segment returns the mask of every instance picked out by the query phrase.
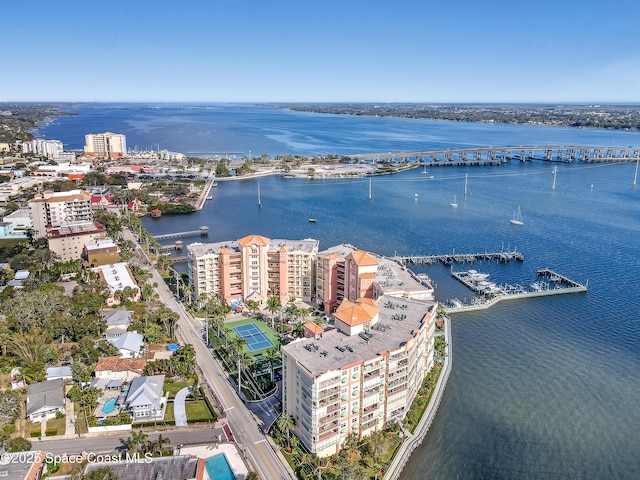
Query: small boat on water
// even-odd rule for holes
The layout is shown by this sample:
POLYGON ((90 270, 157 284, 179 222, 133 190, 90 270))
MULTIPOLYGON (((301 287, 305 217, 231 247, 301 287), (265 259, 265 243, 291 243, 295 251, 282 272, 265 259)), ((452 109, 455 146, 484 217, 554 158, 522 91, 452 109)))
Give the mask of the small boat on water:
POLYGON ((456 197, 454 194, 453 202, 449 204, 454 208, 458 207, 458 204, 456 202, 456 197))
POLYGON ((309 218, 309 222, 311 223, 315 223, 318 221, 314 218, 309 218))
POLYGON ((511 224, 520 226, 524 225, 524 223, 520 208, 518 205, 518 208, 513 217, 510 221, 511 224))
POLYGON ((211 200, 214 198, 210 195, 206 197, 206 200, 211 200))

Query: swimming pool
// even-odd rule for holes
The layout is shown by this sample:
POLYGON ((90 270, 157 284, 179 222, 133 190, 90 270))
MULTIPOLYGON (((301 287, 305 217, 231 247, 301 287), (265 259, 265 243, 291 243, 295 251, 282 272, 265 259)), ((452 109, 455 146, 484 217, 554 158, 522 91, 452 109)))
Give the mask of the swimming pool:
POLYGON ((109 398, 105 403, 102 409, 103 414, 108 414, 114 411, 117 402, 117 398, 109 398))
POLYGON ((210 480, 235 480, 236 478, 229 464, 225 454, 222 453, 210 458, 205 461, 205 468, 210 480))

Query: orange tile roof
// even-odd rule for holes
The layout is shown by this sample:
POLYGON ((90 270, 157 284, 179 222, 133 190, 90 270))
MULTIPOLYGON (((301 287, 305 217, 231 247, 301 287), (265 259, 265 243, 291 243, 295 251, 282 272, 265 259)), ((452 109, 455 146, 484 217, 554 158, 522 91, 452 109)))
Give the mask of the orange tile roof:
POLYGON ((357 299, 356 302, 362 304, 374 305, 375 306, 376 301, 373 299, 371 298, 361 297, 357 299))
POLYGON ((334 314, 334 316, 349 326, 355 326, 372 320, 378 313, 380 309, 367 303, 354 303, 344 299, 343 301, 334 314))
POLYGON ((363 251, 358 250, 350 254, 358 266, 373 266, 378 265, 378 261, 374 259, 371 255, 363 251))
POLYGON ((145 360, 141 358, 121 358, 117 356, 110 357, 99 358, 94 371, 102 371, 106 370, 115 371, 130 371, 141 374, 146 364, 145 360))
POLYGON ((258 235, 254 234, 255 235, 250 235, 238 240, 238 244, 242 246, 256 245, 261 246, 268 246, 270 239, 263 236, 258 235))
POLYGON ((364 273, 359 276, 359 277, 363 279, 371 279, 376 277, 376 274, 374 273, 364 273))
POLYGON ((308 322, 304 324, 304 327, 310 331, 315 334, 317 333, 321 333, 324 331, 323 328, 313 322, 308 322))

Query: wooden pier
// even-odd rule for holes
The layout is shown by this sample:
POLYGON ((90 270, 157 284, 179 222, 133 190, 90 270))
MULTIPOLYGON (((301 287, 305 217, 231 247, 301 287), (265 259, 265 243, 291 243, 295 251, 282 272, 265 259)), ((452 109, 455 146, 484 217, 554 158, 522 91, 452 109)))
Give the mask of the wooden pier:
POLYGON ((182 238, 196 236, 204 236, 208 235, 208 231, 209 227, 207 226, 201 226, 198 230, 179 232, 172 233, 166 234, 154 235, 155 240, 164 240, 178 238, 182 238))
POLYGON ((513 251, 488 252, 480 253, 430 255, 395 256, 394 259, 404 264, 423 265, 429 265, 435 263, 442 263, 446 265, 450 265, 454 263, 472 263, 480 260, 505 262, 516 261, 524 262, 524 255, 514 249, 513 251))

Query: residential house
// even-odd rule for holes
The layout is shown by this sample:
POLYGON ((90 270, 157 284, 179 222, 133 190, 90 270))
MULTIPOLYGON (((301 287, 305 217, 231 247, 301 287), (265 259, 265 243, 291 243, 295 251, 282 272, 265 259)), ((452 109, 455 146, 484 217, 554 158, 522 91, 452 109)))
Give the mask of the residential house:
POLYGON ((128 331, 128 327, 132 322, 132 316, 133 312, 131 311, 120 309, 112 309, 108 310, 103 310, 101 314, 106 324, 105 337, 108 341, 116 339, 128 331))
POLYGON ((107 339, 118 351, 120 358, 136 358, 140 356, 142 348, 144 344, 143 336, 134 331, 132 332, 126 332, 116 338, 111 339, 107 338, 107 339))
POLYGON ((173 456, 152 458, 137 462, 128 460, 124 460, 119 462, 89 463, 86 468, 85 473, 87 475, 101 468, 109 467, 118 480, 136 480, 145 479, 154 480, 158 479, 185 480, 204 480, 205 476, 204 460, 191 455, 177 455, 173 456))
POLYGON ((121 358, 117 356, 100 358, 96 364, 94 374, 97 379, 106 380, 112 380, 119 379, 123 381, 128 382, 138 377, 142 376, 143 370, 146 364, 146 360, 142 358, 121 358))
POLYGON ((108 287, 111 295, 106 300, 107 306, 112 306, 118 304, 120 300, 117 297, 116 292, 124 290, 124 288, 129 287, 134 290, 134 295, 130 299, 136 302, 140 297, 140 292, 135 279, 131 271, 126 263, 122 262, 113 264, 105 265, 93 268, 92 270, 98 273, 99 277, 104 280, 108 287))
POLYGON ((26 414, 28 419, 33 422, 38 422, 52 418, 59 412, 65 413, 65 405, 63 385, 63 380, 59 378, 55 380, 35 383, 28 387, 26 399, 26 414))
POLYGON ((60 379, 64 381, 68 381, 73 379, 73 372, 71 366, 66 365, 64 366, 50 367, 46 369, 46 375, 47 381, 50 381, 60 379))
POLYGON ((165 375, 154 375, 150 376, 137 377, 131 382, 129 390, 125 400, 126 409, 130 414, 133 420, 162 420, 164 416, 164 411, 167 399, 163 395, 163 391, 165 375))

